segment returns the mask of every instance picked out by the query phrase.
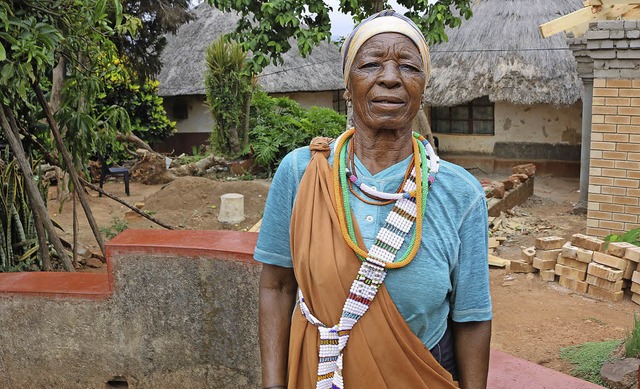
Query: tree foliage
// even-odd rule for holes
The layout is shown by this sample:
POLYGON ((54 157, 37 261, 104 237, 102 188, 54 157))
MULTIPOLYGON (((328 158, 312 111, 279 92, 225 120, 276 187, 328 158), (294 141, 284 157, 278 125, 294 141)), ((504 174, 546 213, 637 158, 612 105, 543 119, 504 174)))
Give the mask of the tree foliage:
POLYGON ((265 167, 270 171, 274 171, 281 159, 289 152, 299 147, 307 146, 314 137, 318 136, 337 137, 343 132, 346 125, 346 117, 329 108, 313 107, 307 110, 302 107, 295 101, 285 97, 278 98, 270 97, 264 91, 258 90, 253 95, 251 106, 251 120, 250 141, 255 153, 255 162, 265 167))
POLYGON ((211 143, 215 150, 225 155, 235 157, 240 153, 246 144, 246 123, 248 119, 247 104, 251 97, 252 87, 252 78, 247 68, 246 55, 238 43, 226 42, 222 36, 207 47, 206 58, 205 86, 207 102, 214 120, 211 138, 211 143))
POLYGON ((146 79, 152 78, 160 72, 161 66, 160 56, 166 44, 166 34, 176 32, 179 26, 193 19, 193 15, 189 10, 190 0, 122 0, 122 12, 137 18, 141 21, 141 27, 133 34, 125 32, 114 37, 113 40, 122 58, 126 58, 129 65, 138 77, 138 83, 143 84, 146 79))
MULTIPOLYGON (((322 0, 311 0, 307 1, 295 0, 208 0, 209 4, 225 12, 235 11, 241 15, 236 31, 230 35, 231 39, 238 41, 246 52, 252 52, 253 56, 250 60, 252 71, 257 74, 270 63, 282 64, 282 54, 291 49, 291 38, 294 38, 300 52, 304 57, 311 52, 313 48, 321 42, 330 40, 331 21, 328 13, 333 9, 322 0)), ((404 14, 411 19, 420 27, 428 41, 432 44, 446 41, 445 27, 458 27, 461 23, 460 15, 466 19, 472 17, 471 0, 441 0, 431 3, 427 0, 398 0, 397 2, 409 10, 404 14)), ((388 8, 388 0, 361 1, 355 0, 339 0, 339 11, 352 15, 354 21, 358 22, 376 12, 388 8)))

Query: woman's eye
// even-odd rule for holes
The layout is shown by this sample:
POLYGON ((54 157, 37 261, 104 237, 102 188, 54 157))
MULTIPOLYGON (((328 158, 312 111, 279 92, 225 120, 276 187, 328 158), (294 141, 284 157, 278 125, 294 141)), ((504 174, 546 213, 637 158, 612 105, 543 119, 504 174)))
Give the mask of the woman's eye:
POLYGON ((378 63, 374 62, 368 62, 370 63, 365 63, 359 67, 362 69, 371 69, 376 68, 380 66, 378 63))
POLYGON ((416 67, 412 65, 408 64, 401 64, 400 67, 401 70, 409 71, 414 72, 419 72, 420 70, 416 67))

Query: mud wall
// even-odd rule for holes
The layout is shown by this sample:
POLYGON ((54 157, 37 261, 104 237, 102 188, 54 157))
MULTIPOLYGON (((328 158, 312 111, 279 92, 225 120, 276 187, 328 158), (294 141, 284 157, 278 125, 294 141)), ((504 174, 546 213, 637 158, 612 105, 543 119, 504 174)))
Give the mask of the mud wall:
POLYGON ((71 274, 66 282, 60 278, 63 274, 0 274, 0 387, 7 388, 255 388, 260 385, 260 373, 257 328, 257 293, 260 265, 251 260, 256 234, 227 231, 174 231, 128 230, 108 243, 108 274, 71 274))
POLYGON ((581 137, 581 101, 566 107, 555 107, 548 105, 517 105, 506 102, 496 102, 494 114, 495 122, 495 135, 462 135, 438 134, 440 151, 446 153, 476 153, 488 155, 492 155, 497 158, 511 158, 501 154, 510 147, 525 143, 528 155, 519 158, 538 159, 549 159, 548 153, 551 146, 564 149, 558 155, 565 155, 566 150, 578 150, 573 153, 579 157, 581 137), (496 149, 496 145, 502 145, 501 148, 496 149))

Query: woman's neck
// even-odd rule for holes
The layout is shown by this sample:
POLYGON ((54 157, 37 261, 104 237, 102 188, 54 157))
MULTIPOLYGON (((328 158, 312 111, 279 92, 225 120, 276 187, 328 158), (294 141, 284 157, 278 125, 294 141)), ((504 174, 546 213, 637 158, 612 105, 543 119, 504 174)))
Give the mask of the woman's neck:
POLYGON ((356 129, 352 139, 356 156, 372 175, 374 175, 387 168, 405 159, 413 153, 412 134, 411 130, 405 130, 395 131, 389 130, 373 132, 369 131, 364 131, 356 129))

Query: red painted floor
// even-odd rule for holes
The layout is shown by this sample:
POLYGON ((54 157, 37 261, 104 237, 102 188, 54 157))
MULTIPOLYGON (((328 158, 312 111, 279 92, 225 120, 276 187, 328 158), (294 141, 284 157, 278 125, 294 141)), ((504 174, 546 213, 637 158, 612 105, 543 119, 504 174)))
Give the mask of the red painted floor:
POLYGON ((488 384, 487 389, 604 389, 603 387, 570 376, 513 356, 497 350, 491 350, 490 364, 488 384))

